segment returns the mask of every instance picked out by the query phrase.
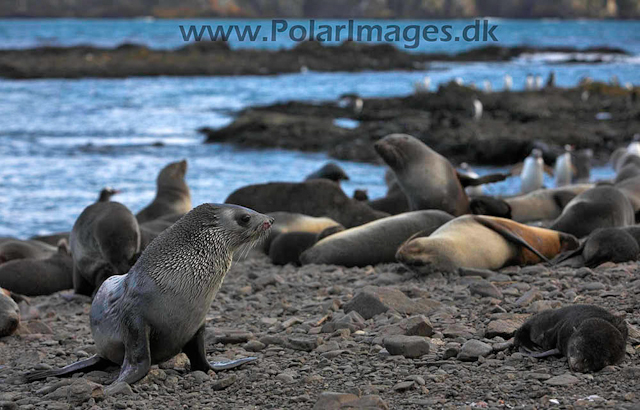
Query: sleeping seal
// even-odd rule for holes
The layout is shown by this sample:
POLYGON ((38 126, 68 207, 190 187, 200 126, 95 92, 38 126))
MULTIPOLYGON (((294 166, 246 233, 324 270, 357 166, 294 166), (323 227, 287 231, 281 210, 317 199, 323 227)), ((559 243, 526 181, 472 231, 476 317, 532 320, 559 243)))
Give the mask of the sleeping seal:
POLYGON ((0 264, 14 260, 21 259, 44 259, 48 258, 56 253, 57 249, 53 246, 37 240, 22 240, 11 238, 7 238, 0 243, 0 264))
POLYGON ((350 267, 357 266, 363 266, 394 262, 398 247, 411 236, 423 230, 426 236, 452 219, 452 216, 442 211, 434 210, 415 211, 380 219, 369 223, 334 234, 320 241, 302 253, 299 260, 303 264, 332 264, 350 267))
POLYGON ((555 355, 567 356, 569 366, 572 371, 583 372, 599 371, 606 366, 616 364, 624 359, 626 342, 628 331, 625 321, 621 318, 615 317, 604 309, 591 305, 572 305, 557 309, 540 312, 527 320, 516 332, 514 338, 514 346, 530 353, 536 351, 532 356, 539 358, 555 355))
POLYGON ((162 169, 157 178, 157 192, 153 202, 140 211, 136 216, 140 224, 149 221, 154 220, 169 214, 183 214, 189 211, 192 207, 190 192, 185 180, 185 176, 187 171, 187 161, 183 160, 178 162, 170 163, 162 169))
POLYGON ((471 268, 496 270, 506 266, 535 264, 552 258, 564 251, 578 248, 578 240, 570 235, 546 229, 524 225, 507 219, 474 215, 465 215, 448 222, 427 237, 411 239, 400 247, 396 255, 398 261, 417 273, 425 275, 432 273, 451 273, 460 268, 471 268))
POLYGON ((412 211, 421 210, 438 209, 455 216, 461 215, 469 212, 469 202, 466 194, 455 170, 449 161, 416 138, 405 134, 391 134, 377 141, 373 147, 389 167, 394 171, 397 181, 407 198, 412 211))
POLYGON ((76 221, 70 234, 70 244, 73 261, 73 275, 74 289, 77 294, 91 296, 100 286, 104 280, 113 275, 120 275, 126 273, 133 264, 140 250, 141 242, 139 226, 135 217, 125 206, 117 202, 97 202, 84 209, 76 221))
POLYGON ((580 194, 570 201, 559 216, 550 227, 550 229, 571 234, 579 238, 587 236, 597 228, 620 227, 635 224, 635 214, 632 204, 625 194, 615 187, 608 185, 599 185, 580 194))
POLYGON ((192 371, 219 370, 221 366, 211 365, 206 359, 204 334, 207 312, 231 265, 234 253, 243 247, 249 247, 265 236, 273 222, 272 218, 242 207, 206 203, 195 208, 154 240, 127 274, 109 277, 100 287, 91 305, 90 322, 97 353, 93 356, 60 369, 37 371, 25 375, 28 382, 54 376, 66 376, 78 371, 88 372, 115 364, 122 365, 116 382, 135 383, 146 375, 152 365, 163 362, 183 351, 189 359, 192 371))
POLYGON ((57 253, 46 259, 20 259, 11 261, 4 264, 0 265, 0 287, 21 295, 29 296, 48 295, 59 291, 73 288, 73 281, 72 277, 73 267, 73 262, 70 253, 69 247, 65 239, 61 239, 59 243, 57 253))

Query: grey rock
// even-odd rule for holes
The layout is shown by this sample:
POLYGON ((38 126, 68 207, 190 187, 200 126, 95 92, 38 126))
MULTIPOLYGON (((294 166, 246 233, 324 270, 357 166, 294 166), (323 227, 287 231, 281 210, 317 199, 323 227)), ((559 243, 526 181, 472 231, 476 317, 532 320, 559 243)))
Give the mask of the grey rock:
POLYGON ((493 284, 485 280, 479 280, 481 281, 476 281, 470 284, 469 287, 470 293, 473 295, 477 295, 481 297, 489 297, 497 299, 502 299, 503 295, 501 291, 493 284))
POLYGON ((492 347, 486 343, 480 341, 475 339, 471 339, 473 340, 469 340, 463 344, 457 357, 460 361, 476 361, 480 357, 486 356, 492 352, 492 347))
POLYGON ((257 352, 263 350, 266 346, 265 344, 257 340, 251 340, 242 346, 245 350, 253 352, 257 352))
POLYGON ((564 374, 552 377, 543 382, 547 384, 553 386, 567 386, 575 384, 579 382, 578 378, 569 373, 564 374))
POLYGON ((225 378, 217 380, 211 385, 212 390, 216 391, 225 389, 230 386, 234 384, 237 380, 237 376, 235 374, 225 378))
POLYGON ((389 406, 377 395, 371 395, 360 397, 356 396, 355 394, 345 393, 323 392, 313 407, 313 410, 327 410, 350 409, 372 410, 377 409, 388 410, 389 406))
POLYGON ((393 335, 384 339, 384 346, 391 355, 401 355, 410 358, 416 358, 429 353, 430 349, 430 345, 427 339, 423 337, 417 336, 393 335))
POLYGON ((344 312, 357 311, 365 320, 392 309, 402 314, 427 314, 440 304, 425 298, 420 298, 413 300, 408 297, 401 291, 395 288, 367 286, 348 302, 343 307, 344 312))

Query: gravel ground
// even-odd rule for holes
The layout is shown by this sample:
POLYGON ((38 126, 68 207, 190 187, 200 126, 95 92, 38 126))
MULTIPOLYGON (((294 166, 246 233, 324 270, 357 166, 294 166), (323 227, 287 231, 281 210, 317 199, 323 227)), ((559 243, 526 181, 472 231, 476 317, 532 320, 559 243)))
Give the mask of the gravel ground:
POLYGON ((640 270, 637 264, 606 264, 594 269, 551 269, 541 266, 506 269, 500 272, 466 271, 460 276, 419 278, 395 264, 349 269, 334 266, 276 267, 265 256, 257 256, 234 264, 208 315, 207 353, 212 362, 255 355, 259 360, 228 371, 187 373, 188 362, 184 354, 153 368, 148 376, 134 385, 120 385, 116 393, 106 394, 102 387, 117 377, 118 368, 26 384, 20 376, 31 369, 63 366, 95 352, 89 328, 89 302, 84 300, 67 301, 61 294, 31 298, 31 320, 25 320, 17 334, 0 340, 0 409, 130 408, 134 409, 221 408, 351 408, 447 408, 470 407, 506 408, 587 407, 640 408, 640 335, 637 330, 640 323, 640 270), (533 359, 512 350, 506 342, 526 317, 541 310, 574 303, 593 303, 625 316, 631 328, 625 361, 594 374, 570 373, 565 359, 533 359))

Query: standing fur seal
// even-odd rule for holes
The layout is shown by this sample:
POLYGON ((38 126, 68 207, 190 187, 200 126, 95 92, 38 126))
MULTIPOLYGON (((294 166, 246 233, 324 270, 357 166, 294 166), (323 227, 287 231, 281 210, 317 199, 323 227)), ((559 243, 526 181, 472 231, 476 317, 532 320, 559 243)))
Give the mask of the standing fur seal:
POLYGON ((217 369, 206 360, 204 337, 206 314, 232 263, 233 254, 243 247, 250 247, 266 235, 273 221, 271 217, 237 206, 212 204, 202 204, 190 212, 154 240, 127 274, 110 277, 102 284, 93 301, 90 314, 91 331, 95 342, 97 355, 56 370, 36 371, 25 376, 28 382, 52 376, 65 376, 78 371, 89 371, 115 364, 121 365, 121 370, 116 382, 135 383, 146 375, 152 365, 163 362, 183 351, 189 359, 192 371, 217 369))
POLYGON ((635 212, 629 199, 618 189, 610 185, 599 185, 578 195, 567 204, 562 213, 551 225, 550 229, 571 234, 579 238, 587 236, 597 228, 620 227, 635 224, 635 212))
POLYGON ((0 288, 0 337, 8 336, 14 333, 17 329, 20 323, 20 318, 19 307, 9 291, 0 288))
POLYGON ((58 246, 58 252, 47 259, 35 260, 37 259, 24 259, 14 260, 0 265, 0 287, 4 288, 15 293, 27 296, 49 295, 55 292, 73 288, 73 281, 72 277, 73 265, 68 243, 63 239, 61 239, 58 246))
POLYGON ((74 224, 70 237, 70 244, 73 261, 73 275, 74 289, 77 294, 91 296, 100 286, 104 280, 113 275, 120 275, 126 273, 133 264, 137 255, 140 251, 140 232, 137 220, 127 207, 117 202, 98 202, 84 209, 74 224))
POLYGON ((349 178, 345 171, 337 164, 334 162, 329 162, 322 166, 321 168, 310 174, 304 180, 321 179, 327 179, 337 183, 340 183, 341 180, 349 180, 349 178))
POLYGON ((140 211, 136 216, 140 224, 149 221, 157 219, 165 215, 177 213, 178 214, 183 214, 191 210, 192 206, 190 192, 185 180, 185 176, 187 171, 187 160, 171 163, 162 169, 157 178, 157 192, 153 202, 140 211))
POLYGON ((598 371, 608 365, 616 364, 624 359, 626 342, 628 331, 625 321, 621 318, 615 317, 604 309, 591 305, 573 305, 551 310, 547 310, 539 313, 528 319, 516 332, 514 338, 514 347, 522 349, 529 352, 542 351, 531 355, 538 358, 554 355, 562 355, 567 357, 569 366, 572 371, 583 372, 598 371))
POLYGON ((470 200, 470 208, 474 214, 500 217, 510 219, 522 223, 545 220, 553 220, 558 217, 569 202, 576 196, 585 191, 594 187, 594 184, 580 184, 576 185, 571 185, 560 188, 535 190, 527 194, 502 199, 486 196, 477 197, 470 200))
POLYGON ((412 270, 420 274, 429 274, 434 272, 447 273, 455 272, 459 268, 472 268, 496 270, 506 266, 535 264, 553 258, 561 252, 578 248, 578 240, 570 235, 546 229, 524 225, 507 219, 486 216, 466 215, 457 218, 445 224, 428 236, 409 240, 400 247, 396 255, 397 260, 412 270))
POLYGON ((334 234, 320 241, 304 252, 300 257, 301 264, 332 264, 350 267, 357 266, 363 266, 394 262, 398 247, 411 236, 422 231, 427 235, 434 231, 454 217, 440 210, 427 210, 425 211, 415 211, 380 219, 369 223, 334 234))
POLYGON ((420 210, 437 209, 442 210, 454 216, 458 216, 469 212, 469 201, 459 180, 456 171, 449 161, 416 138, 405 134, 391 134, 376 142, 374 148, 388 166, 392 168, 399 184, 408 199, 411 211, 420 210))
POLYGON ((343 192, 339 185, 325 179, 315 179, 299 183, 277 182, 264 184, 250 185, 239 189, 230 194, 225 203, 238 205, 250 208, 262 213, 268 213, 281 211, 302 214, 317 217, 328 217, 348 228, 360 225, 389 215, 388 214, 375 211, 365 204, 349 197, 343 192))

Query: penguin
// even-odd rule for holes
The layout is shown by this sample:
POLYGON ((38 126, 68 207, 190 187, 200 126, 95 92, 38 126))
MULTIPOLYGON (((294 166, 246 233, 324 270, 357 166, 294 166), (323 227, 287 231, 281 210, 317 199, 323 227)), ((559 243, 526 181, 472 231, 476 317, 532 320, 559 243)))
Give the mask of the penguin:
POLYGON ((414 90, 419 93, 425 93, 429 92, 431 84, 431 79, 429 76, 425 76, 422 81, 419 81, 414 84, 414 90))
POLYGON ((574 167, 572 161, 572 155, 573 147, 570 145, 565 145, 565 152, 557 157, 554 168, 555 186, 558 187, 566 186, 571 184, 574 172, 573 171, 574 167))
POLYGON ((488 80, 484 80, 483 83, 483 87, 485 92, 489 93, 492 92, 492 86, 490 81, 488 80))
POLYGON ((528 91, 533 91, 534 89, 535 83, 534 85, 535 80, 533 75, 532 74, 528 74, 526 77, 525 82, 525 90, 528 91))
POLYGON ((523 164, 519 164, 513 167, 511 171, 512 175, 520 174, 521 184, 521 193, 523 194, 531 192, 535 190, 543 188, 544 173, 546 172, 552 174, 545 165, 542 156, 542 152, 539 148, 534 148, 529 156, 525 160, 523 164))
POLYGON ((483 105, 481 101, 476 98, 476 99, 473 100, 473 118, 475 121, 479 121, 482 117, 483 113, 483 105))
POLYGON ((504 90, 507 91, 511 91, 513 84, 513 79, 511 75, 507 74, 504 77, 504 90))
POLYGON ((543 78, 541 75, 537 75, 536 77, 535 75, 535 90, 540 91, 538 90, 542 90, 543 86, 543 78))

